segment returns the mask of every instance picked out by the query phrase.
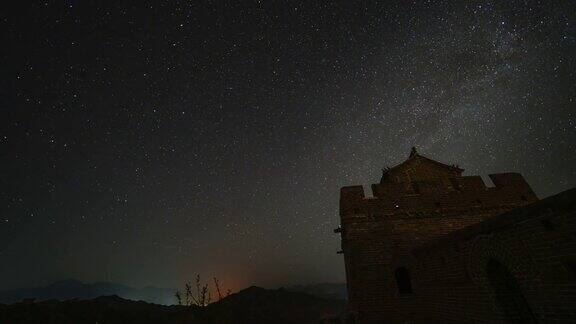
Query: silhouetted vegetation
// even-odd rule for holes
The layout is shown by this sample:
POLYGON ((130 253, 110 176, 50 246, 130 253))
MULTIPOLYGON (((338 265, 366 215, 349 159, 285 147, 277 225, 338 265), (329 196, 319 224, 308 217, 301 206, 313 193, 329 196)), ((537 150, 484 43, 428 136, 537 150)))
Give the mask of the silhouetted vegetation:
MULTIPOLYGON (((175 297, 177 300, 178 305, 191 306, 206 307, 212 300, 212 294, 210 289, 208 283, 202 284, 199 273, 195 277, 194 288, 190 282, 185 282, 184 294, 180 290, 176 290, 175 297)), ((215 277, 213 277, 213 281, 215 289, 217 293, 218 301, 227 296, 230 295, 231 291, 230 289, 227 290, 225 296, 223 296, 219 280, 215 277)))

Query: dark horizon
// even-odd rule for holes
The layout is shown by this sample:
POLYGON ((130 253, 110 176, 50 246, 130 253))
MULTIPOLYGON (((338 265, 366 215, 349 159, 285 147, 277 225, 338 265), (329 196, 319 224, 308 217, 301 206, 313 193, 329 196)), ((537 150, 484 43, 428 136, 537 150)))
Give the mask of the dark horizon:
POLYGON ((520 172, 541 199, 576 186, 576 10, 574 2, 484 1, 476 3, 387 1, 383 3, 227 3, 204 5, 177 1, 167 4, 82 1, 3 5, 0 15, 0 108, 0 290, 41 286, 69 277, 86 282, 111 282, 134 286, 180 287, 198 273, 206 280, 215 276, 234 291, 253 285, 267 288, 326 282, 346 282, 339 237, 332 232, 339 225, 338 200, 341 186, 368 185, 379 181, 382 168, 403 162, 414 145, 421 154, 449 164, 459 164, 467 175, 520 172))
MULTIPOLYGON (((130 285, 123 283, 103 280, 91 281, 86 281, 75 278, 67 277, 69 278, 64 278, 38 285, 17 287, 6 289, 0 289, 0 292, 26 290, 31 289, 44 288, 63 283, 75 282, 87 285, 110 284, 138 289, 155 288, 166 289, 183 290, 186 282, 192 283, 194 278, 186 279, 182 282, 178 282, 176 286, 160 286, 147 284, 139 286, 135 285, 130 285)), ((286 285, 269 286, 264 289, 277 289, 299 287, 303 287, 327 285, 346 285, 345 280, 341 282, 323 282, 305 283, 286 285)), ((203 280, 203 283, 208 284, 212 292, 215 292, 215 288, 213 284, 212 278, 209 280, 203 280)), ((235 291, 230 292, 236 292, 251 287, 249 284, 248 286, 242 287, 235 291)), ((253 286, 262 287, 256 284, 253 286)), ((207 277, 202 279, 208 279, 207 277)))

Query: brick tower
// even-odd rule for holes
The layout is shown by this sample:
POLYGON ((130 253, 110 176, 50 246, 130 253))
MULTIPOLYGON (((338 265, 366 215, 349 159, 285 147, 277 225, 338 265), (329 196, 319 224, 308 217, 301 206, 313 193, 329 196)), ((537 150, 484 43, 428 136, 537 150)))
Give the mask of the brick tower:
POLYGON ((394 167, 384 169, 380 182, 372 185, 373 198, 366 198, 362 186, 348 186, 340 189, 340 211, 341 227, 334 231, 341 234, 342 251, 345 261, 350 310, 360 322, 396 322, 413 321, 424 318, 413 291, 419 289, 416 274, 417 261, 411 252, 414 248, 452 232, 538 200, 536 195, 521 175, 516 173, 506 173, 489 175, 495 186, 487 187, 480 176, 461 176, 464 170, 455 165, 449 165, 438 162, 421 155, 413 148, 407 160, 394 167))

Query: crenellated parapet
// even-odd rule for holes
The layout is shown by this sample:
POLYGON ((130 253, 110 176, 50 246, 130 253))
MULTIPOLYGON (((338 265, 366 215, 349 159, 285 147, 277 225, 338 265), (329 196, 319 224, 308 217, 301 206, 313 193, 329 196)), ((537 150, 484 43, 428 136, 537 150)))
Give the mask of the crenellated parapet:
POLYGON ((481 176, 468 176, 451 178, 446 181, 438 180, 434 181, 402 182, 392 182, 372 184, 373 197, 366 197, 363 186, 349 186, 341 188, 340 195, 340 211, 342 218, 348 215, 377 213, 382 214, 402 214, 407 212, 442 211, 448 212, 460 209, 481 208, 496 208, 515 207, 536 201, 537 197, 522 175, 514 173, 489 174, 495 186, 487 187, 481 176))

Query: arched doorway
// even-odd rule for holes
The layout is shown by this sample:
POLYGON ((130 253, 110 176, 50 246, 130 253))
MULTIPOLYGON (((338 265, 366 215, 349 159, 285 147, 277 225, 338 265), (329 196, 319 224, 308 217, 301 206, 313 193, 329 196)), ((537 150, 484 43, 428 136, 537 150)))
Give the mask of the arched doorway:
POLYGON ((487 264, 487 275, 498 307, 503 321, 506 322, 537 323, 537 321, 528 303, 524 297, 516 279, 505 266, 495 259, 490 259, 487 264))
POLYGON ((400 267, 395 270, 395 276, 399 295, 400 294, 410 294, 414 291, 412 291, 412 286, 410 274, 408 269, 404 267, 400 267))

